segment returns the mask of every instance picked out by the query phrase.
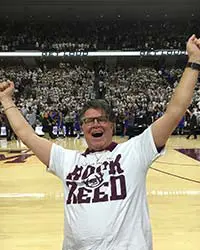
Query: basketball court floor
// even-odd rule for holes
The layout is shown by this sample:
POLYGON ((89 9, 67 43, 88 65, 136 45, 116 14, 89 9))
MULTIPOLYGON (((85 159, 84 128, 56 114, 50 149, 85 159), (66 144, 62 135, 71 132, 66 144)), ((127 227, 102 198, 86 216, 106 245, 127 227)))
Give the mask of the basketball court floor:
MULTIPOLYGON (((46 172, 45 166, 23 145, 19 146, 17 142, 13 141, 8 143, 5 139, 0 139, 0 250, 55 250, 62 249, 63 229, 63 192, 61 183, 58 178, 46 172)), ((155 161, 150 168, 147 179, 147 187, 150 215, 152 223, 154 250, 200 250, 200 136, 197 140, 191 139, 187 140, 184 136, 172 136, 169 140, 166 146, 166 154, 155 161)), ((82 137, 78 140, 73 138, 56 139, 55 142, 67 148, 85 150, 86 146, 84 139, 82 137)), ((127 138, 113 137, 114 141, 119 142, 127 140, 127 138)))

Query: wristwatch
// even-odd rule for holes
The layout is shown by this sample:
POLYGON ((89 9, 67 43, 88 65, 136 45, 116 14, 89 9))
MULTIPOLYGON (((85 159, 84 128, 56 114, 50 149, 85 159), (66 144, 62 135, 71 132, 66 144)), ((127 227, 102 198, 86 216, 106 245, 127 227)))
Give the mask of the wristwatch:
POLYGON ((186 67, 189 67, 195 70, 196 70, 200 71, 200 64, 192 62, 188 62, 186 65, 186 67))

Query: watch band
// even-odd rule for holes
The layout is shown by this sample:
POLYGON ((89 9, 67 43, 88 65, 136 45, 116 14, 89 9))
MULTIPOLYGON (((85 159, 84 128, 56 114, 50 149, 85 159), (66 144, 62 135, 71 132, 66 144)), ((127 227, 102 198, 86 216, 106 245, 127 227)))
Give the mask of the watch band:
POLYGON ((200 71, 200 64, 192 62, 188 62, 186 65, 186 67, 189 67, 195 70, 196 70, 200 71))

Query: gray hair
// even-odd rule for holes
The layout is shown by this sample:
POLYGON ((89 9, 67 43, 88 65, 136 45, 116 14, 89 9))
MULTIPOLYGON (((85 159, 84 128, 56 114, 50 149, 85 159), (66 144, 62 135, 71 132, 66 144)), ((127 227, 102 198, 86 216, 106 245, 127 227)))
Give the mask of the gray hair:
POLYGON ((110 105, 106 100, 102 99, 94 99, 89 101, 85 104, 80 112, 80 121, 81 121, 86 111, 91 108, 94 109, 100 109, 104 111, 105 113, 105 114, 109 120, 109 121, 114 123, 115 121, 115 116, 111 106, 110 105))

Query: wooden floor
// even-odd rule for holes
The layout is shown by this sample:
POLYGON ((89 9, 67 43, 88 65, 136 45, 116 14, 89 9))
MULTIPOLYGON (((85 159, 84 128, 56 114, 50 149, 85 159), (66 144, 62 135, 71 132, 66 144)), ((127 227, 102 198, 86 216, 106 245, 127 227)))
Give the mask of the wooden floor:
MULTIPOLYGON (((19 146, 15 141, 8 143, 3 138, 0 142, 0 244, 0 250, 57 250, 61 249, 63 236, 63 195, 61 183, 57 178, 46 172, 44 165, 22 145, 23 150, 22 153, 18 152, 19 146)), ((179 148, 195 148, 197 152, 200 147, 200 138, 187 140, 183 137, 176 136, 172 136, 167 143, 167 151, 165 155, 154 162, 148 174, 147 183, 148 196, 153 233, 154 250, 200 250, 200 162, 175 150, 179 148)), ((76 140, 72 138, 65 139, 56 139, 57 143, 69 148, 78 148, 83 151, 86 146, 83 138, 76 140)), ((126 138, 117 138, 113 138, 118 142, 126 140, 126 138)))

